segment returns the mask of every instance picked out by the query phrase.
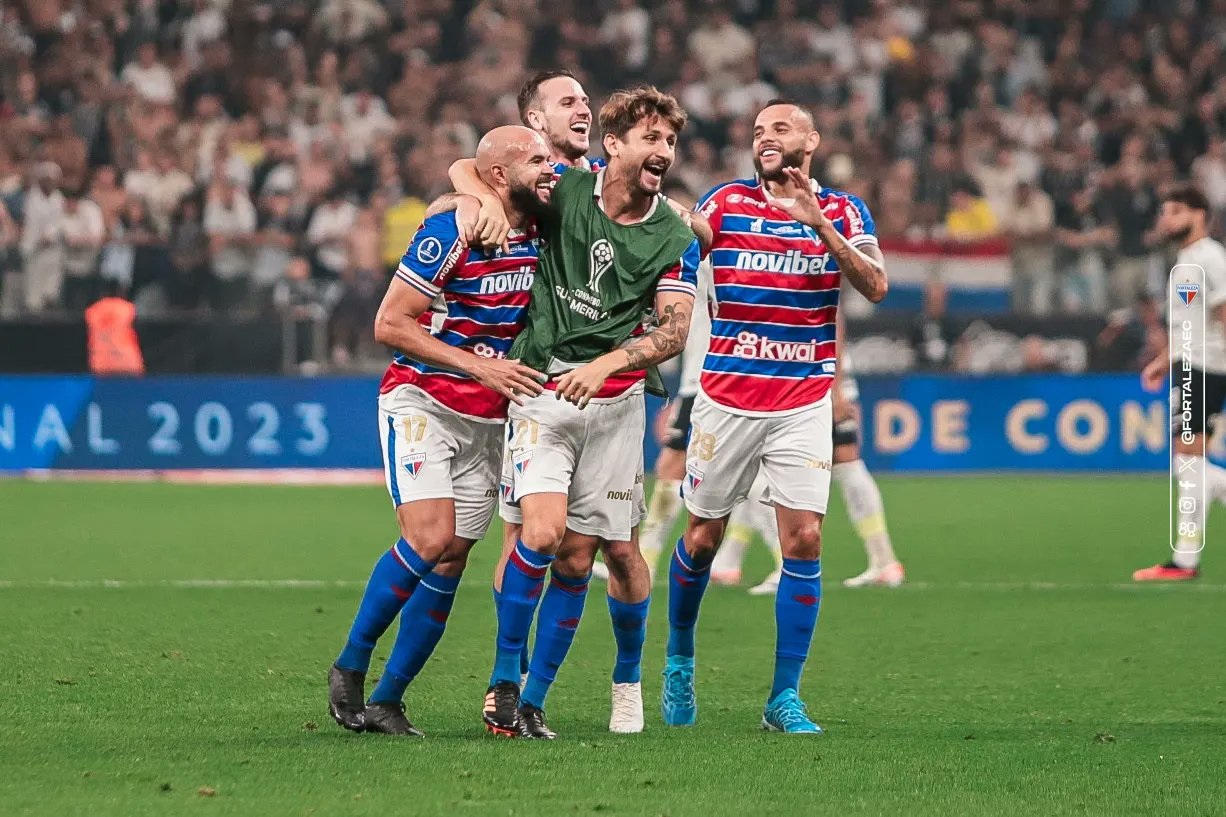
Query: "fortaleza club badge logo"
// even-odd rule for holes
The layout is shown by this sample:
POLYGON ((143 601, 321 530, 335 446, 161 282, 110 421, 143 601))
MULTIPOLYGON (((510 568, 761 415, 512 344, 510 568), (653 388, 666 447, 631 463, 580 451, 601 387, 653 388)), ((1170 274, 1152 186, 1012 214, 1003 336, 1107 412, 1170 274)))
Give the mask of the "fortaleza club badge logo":
POLYGON ((689 490, 693 491, 698 488, 703 481, 704 477, 704 471, 696 466, 691 465, 687 467, 687 473, 686 477, 689 490))
POLYGON ((407 455, 402 461, 402 465, 407 473, 415 480, 423 466, 427 456, 425 452, 415 452, 407 455))
POLYGON ((1192 283, 1181 283, 1176 285, 1175 289, 1177 294, 1186 306, 1191 306, 1198 294, 1200 289, 1199 285, 1192 283))
POLYGON ((513 455, 513 465, 515 472, 522 475, 527 469, 531 460, 531 453, 522 453, 513 455))

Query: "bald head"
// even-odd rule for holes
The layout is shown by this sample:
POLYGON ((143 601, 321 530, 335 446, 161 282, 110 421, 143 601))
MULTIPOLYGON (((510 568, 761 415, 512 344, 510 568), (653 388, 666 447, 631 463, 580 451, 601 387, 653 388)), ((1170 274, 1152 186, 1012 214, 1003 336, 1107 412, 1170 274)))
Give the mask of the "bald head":
POLYGON ((553 167, 549 160, 550 150, 540 133, 523 126, 511 125, 496 128, 485 134, 479 142, 475 158, 476 169, 481 179, 497 193, 510 215, 512 211, 524 215, 539 209, 549 202, 553 180, 553 167))
POLYGON ((495 128, 486 133, 478 144, 475 159, 478 172, 487 183, 491 183, 490 173, 495 166, 505 167, 528 160, 538 153, 548 157, 549 149, 541 135, 527 127, 516 125, 509 125, 495 128))

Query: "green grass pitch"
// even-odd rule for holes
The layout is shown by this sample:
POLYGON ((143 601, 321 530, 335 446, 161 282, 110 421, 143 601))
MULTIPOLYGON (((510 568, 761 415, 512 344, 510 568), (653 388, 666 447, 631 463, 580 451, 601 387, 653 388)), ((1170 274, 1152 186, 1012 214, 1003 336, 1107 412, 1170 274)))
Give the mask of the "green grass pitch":
MULTIPOLYGON (((736 589, 711 588, 699 628, 699 724, 685 731, 664 728, 656 706, 666 624, 664 587, 655 599, 644 672, 648 727, 640 736, 610 736, 607 725, 612 642, 603 596, 596 592, 547 708, 562 738, 550 745, 485 737, 478 716, 494 648, 489 576, 496 549, 493 537, 476 550, 446 637, 408 698, 411 717, 429 736, 420 742, 344 733, 325 713, 325 673, 342 642, 370 565, 393 538, 393 516, 378 488, 200 487, 175 485, 0 482, 0 645, 5 681, 0 712, 0 815, 696 815, 889 815, 1223 814, 1226 800, 1226 570, 1211 538, 1208 570, 1195 587, 1128 587, 1129 571, 1164 556, 1168 510, 1161 478, 883 478, 891 530, 913 583, 898 591, 842 589, 838 581, 862 568, 863 554, 836 500, 825 532, 825 598, 802 693, 827 736, 791 739, 758 729, 773 653, 772 603, 736 589), (181 586, 176 580, 225 580, 218 586, 181 586), (259 580, 312 581, 302 586, 259 585, 259 580)), ((756 581, 768 568, 760 548, 747 571, 756 581)), ((375 677, 391 643, 376 650, 375 677)))

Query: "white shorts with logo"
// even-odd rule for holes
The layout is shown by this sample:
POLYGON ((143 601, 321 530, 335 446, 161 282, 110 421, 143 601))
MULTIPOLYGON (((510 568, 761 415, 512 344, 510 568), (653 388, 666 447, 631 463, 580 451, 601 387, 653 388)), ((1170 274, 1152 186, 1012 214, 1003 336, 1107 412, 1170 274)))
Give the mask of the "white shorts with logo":
POLYGON ((380 438, 383 449, 385 480, 394 505, 429 499, 452 498, 455 503, 455 532, 458 537, 476 540, 483 538, 488 529, 496 503, 503 430, 502 423, 485 423, 461 416, 440 405, 414 386, 402 385, 379 397, 380 438))
MULTIPOLYGON (((500 484, 499 515, 505 522, 516 525, 522 525, 522 511, 518 503, 513 497, 513 466, 510 445, 505 445, 500 484)), ((632 511, 632 527, 638 527, 646 516, 647 512, 644 485, 643 461, 641 457, 634 487, 634 507, 632 511)))
POLYGON ((687 508, 696 516, 713 519, 727 516, 738 502, 748 497, 760 467, 767 486, 761 502, 799 510, 809 510, 824 514, 828 505, 833 450, 831 398, 827 396, 820 402, 801 411, 783 416, 747 416, 731 413, 700 393, 694 404, 682 492, 687 508))
POLYGON ((504 460, 500 510, 503 519, 514 524, 523 524, 519 502, 524 496, 537 493, 560 493, 568 495, 567 527, 574 531, 615 541, 629 540, 631 530, 645 515, 642 477, 645 410, 641 387, 635 387, 620 398, 593 402, 581 410, 547 391, 519 406, 511 405, 506 433, 507 445, 504 460))

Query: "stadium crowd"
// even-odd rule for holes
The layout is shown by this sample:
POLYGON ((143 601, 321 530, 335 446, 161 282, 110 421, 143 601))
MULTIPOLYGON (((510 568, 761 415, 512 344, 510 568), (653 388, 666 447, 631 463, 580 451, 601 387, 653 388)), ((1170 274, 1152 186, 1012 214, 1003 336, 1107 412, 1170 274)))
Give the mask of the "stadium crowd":
POLYGON ((1037 314, 1122 309, 1161 281, 1163 257, 1151 230, 1162 184, 1191 178, 1205 191, 1219 215, 1226 206, 1226 0, 698 0, 603 0, 482 0, 258 0, 30 0, 0 6, 0 317, 84 308, 108 280, 125 287, 145 314, 171 309, 324 311, 331 315, 331 343, 341 358, 362 343, 388 277, 430 199, 448 189, 447 166, 471 152, 484 129, 516 120, 515 92, 534 68, 574 68, 595 101, 615 87, 648 81, 677 94, 691 117, 669 185, 672 194, 694 200, 717 181, 754 173, 748 146, 753 113, 768 99, 784 95, 814 108, 823 140, 817 177, 868 200, 882 237, 962 242, 1004 239, 1011 248, 1015 310, 1037 314))

